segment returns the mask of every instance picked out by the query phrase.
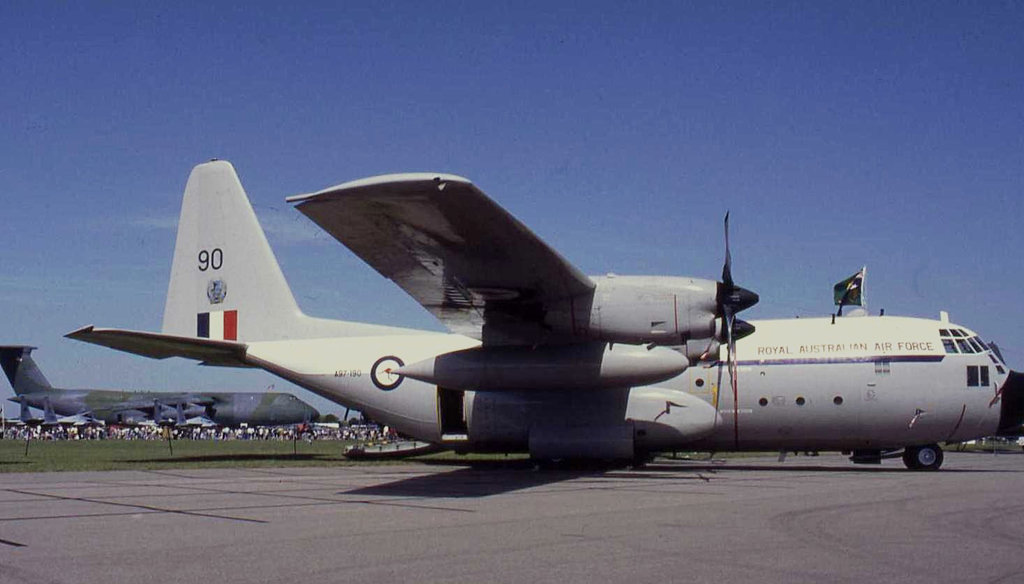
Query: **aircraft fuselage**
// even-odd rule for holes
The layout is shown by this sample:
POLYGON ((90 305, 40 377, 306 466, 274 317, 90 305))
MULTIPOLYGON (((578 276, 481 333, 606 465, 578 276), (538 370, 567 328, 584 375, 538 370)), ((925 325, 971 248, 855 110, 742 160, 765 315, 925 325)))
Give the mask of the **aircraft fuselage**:
POLYGON ((595 452, 662 451, 675 449, 716 450, 880 450, 993 435, 1000 427, 1000 407, 996 395, 1009 373, 1005 365, 970 330, 944 321, 897 317, 848 317, 775 320, 753 322, 757 331, 737 344, 737 402, 733 400, 724 347, 716 361, 692 364, 683 374, 651 386, 595 390, 453 391, 388 373, 392 369, 436 355, 477 346, 478 341, 454 334, 426 334, 250 343, 248 360, 327 398, 359 410, 406 435, 468 451, 524 451, 547 453, 592 442, 595 452))
POLYGON ((317 411, 291 394, 266 392, 221 392, 179 393, 167 392, 54 389, 24 394, 25 403, 33 408, 43 409, 47 400, 56 414, 67 417, 87 410, 97 419, 109 424, 134 423, 152 419, 155 401, 160 403, 161 417, 174 418, 176 403, 183 403, 183 413, 186 417, 203 416, 219 425, 234 426, 244 423, 255 425, 282 425, 300 423, 317 418, 317 411))

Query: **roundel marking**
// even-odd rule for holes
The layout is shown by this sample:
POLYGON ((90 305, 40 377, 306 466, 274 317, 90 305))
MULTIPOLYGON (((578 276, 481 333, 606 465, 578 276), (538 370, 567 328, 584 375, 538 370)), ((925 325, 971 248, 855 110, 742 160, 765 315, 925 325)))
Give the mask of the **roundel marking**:
POLYGON ((380 358, 374 362, 370 372, 370 376, 373 383, 376 387, 384 391, 389 391, 394 389, 399 386, 405 377, 392 373, 393 370, 406 365, 399 357, 388 355, 380 358))

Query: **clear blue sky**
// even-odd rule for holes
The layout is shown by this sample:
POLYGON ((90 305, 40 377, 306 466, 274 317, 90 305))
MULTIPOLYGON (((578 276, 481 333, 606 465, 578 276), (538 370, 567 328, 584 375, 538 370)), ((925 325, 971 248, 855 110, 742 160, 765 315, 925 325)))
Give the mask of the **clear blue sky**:
POLYGON ((216 156, 234 162, 302 308, 311 315, 438 329, 424 310, 284 203, 284 197, 384 172, 439 171, 467 176, 585 271, 718 277, 722 260, 721 219, 727 209, 733 212, 734 274, 763 299, 745 318, 828 314, 833 283, 868 265, 867 297, 872 311, 937 318, 939 310, 1001 344, 1012 367, 1024 368, 1022 190, 1024 179, 1024 6, 1013 2, 603 3, 307 3, 68 3, 6 2, 0 9, 0 343, 38 344, 37 359, 54 384, 100 387, 293 390, 329 412, 339 409, 265 373, 202 368, 183 360, 153 361, 61 338, 85 323, 159 331, 181 193, 192 165, 216 156))

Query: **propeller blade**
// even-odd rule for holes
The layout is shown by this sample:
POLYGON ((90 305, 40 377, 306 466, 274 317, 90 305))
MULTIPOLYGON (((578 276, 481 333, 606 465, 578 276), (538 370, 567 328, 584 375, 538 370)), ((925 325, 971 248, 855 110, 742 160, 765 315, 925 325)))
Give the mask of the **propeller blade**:
POLYGON ((732 312, 731 308, 725 305, 726 323, 727 349, 727 364, 729 372, 733 400, 734 442, 738 449, 738 374, 736 362, 736 340, 733 329, 736 323, 735 315, 732 312))
POLYGON ((731 269, 731 250, 729 238, 729 221, 730 215, 727 211, 724 221, 725 247, 725 260, 722 272, 722 279, 719 283, 715 299, 721 310, 724 305, 730 305, 733 313, 739 312, 756 304, 759 300, 759 296, 755 293, 735 285, 731 269))
POLYGON ((730 289, 734 287, 734 284, 731 272, 731 256, 729 242, 729 212, 727 212, 724 221, 725 247, 725 260, 722 275, 722 282, 730 289))

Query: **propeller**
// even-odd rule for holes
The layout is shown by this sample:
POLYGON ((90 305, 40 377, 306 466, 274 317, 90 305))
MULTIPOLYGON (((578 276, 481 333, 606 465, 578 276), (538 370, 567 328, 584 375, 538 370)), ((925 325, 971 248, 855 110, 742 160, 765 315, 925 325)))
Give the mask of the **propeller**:
POLYGON ((729 236, 729 213, 727 212, 724 219, 725 259, 722 272, 722 279, 717 288, 716 301, 718 311, 721 315, 727 351, 727 365, 733 397, 734 439, 738 447, 738 373, 736 359, 736 341, 754 332, 754 326, 737 318, 735 314, 758 303, 759 298, 757 294, 735 285, 732 275, 729 236))

